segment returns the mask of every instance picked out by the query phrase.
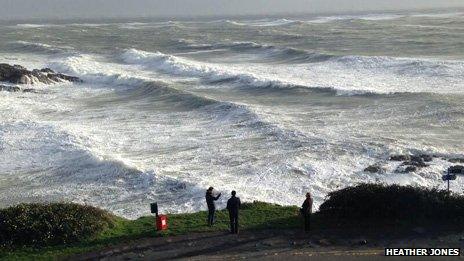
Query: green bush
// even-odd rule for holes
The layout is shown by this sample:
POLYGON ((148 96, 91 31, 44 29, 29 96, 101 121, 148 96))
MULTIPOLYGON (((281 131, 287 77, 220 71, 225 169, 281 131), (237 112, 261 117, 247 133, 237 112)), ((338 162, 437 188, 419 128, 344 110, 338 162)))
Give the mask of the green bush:
POLYGON ((372 220, 407 221, 448 219, 453 220, 464 219, 464 197, 453 194, 449 194, 443 190, 431 189, 408 186, 371 184, 361 184, 356 186, 343 189, 329 193, 327 199, 320 207, 318 215, 330 218, 339 218, 347 220, 372 220))
POLYGON ((0 209, 0 246, 5 247, 28 246, 37 247, 71 243, 80 241, 91 238, 97 235, 106 228, 113 225, 114 217, 107 212, 97 208, 70 203, 53 203, 49 204, 22 204, 4 209, 0 209))

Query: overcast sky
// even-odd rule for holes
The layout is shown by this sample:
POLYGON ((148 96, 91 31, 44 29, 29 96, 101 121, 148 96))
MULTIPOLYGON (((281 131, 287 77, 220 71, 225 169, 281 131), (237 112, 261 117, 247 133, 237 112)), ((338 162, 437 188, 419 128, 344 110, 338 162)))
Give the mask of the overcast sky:
POLYGON ((255 14, 302 13, 333 13, 359 11, 405 9, 441 8, 464 7, 464 0, 0 0, 0 19, 57 18, 89 18, 124 17, 162 17, 197 16, 246 15, 255 14))

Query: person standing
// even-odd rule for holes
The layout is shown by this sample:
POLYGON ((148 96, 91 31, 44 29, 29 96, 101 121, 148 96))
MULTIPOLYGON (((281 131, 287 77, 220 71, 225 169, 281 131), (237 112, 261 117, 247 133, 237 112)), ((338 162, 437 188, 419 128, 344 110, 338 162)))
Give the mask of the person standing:
POLYGON ((310 193, 306 193, 306 198, 300 210, 302 215, 304 219, 304 228, 305 232, 309 232, 310 230, 310 219, 312 211, 313 200, 310 193))
POLYGON ((208 207, 208 226, 212 226, 214 224, 215 218, 215 209, 216 211, 215 201, 219 199, 221 195, 221 193, 220 193, 215 197, 213 196, 213 192, 214 188, 213 187, 209 187, 207 191, 205 196, 207 205, 208 207))
POLYGON ((227 209, 229 213, 230 223, 230 229, 232 234, 238 234, 238 228, 239 224, 238 220, 239 210, 241 203, 240 198, 236 197, 236 191, 232 191, 231 193, 231 197, 227 202, 227 209))

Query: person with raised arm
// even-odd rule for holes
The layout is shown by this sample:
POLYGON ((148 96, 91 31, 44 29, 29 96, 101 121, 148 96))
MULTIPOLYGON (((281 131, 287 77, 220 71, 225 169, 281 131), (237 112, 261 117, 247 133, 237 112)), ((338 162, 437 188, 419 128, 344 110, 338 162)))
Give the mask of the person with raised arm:
POLYGON ((215 221, 215 209, 216 211, 215 201, 216 201, 220 198, 221 194, 220 192, 217 196, 214 196, 213 193, 214 187, 209 187, 207 191, 205 196, 208 209, 208 226, 213 226, 213 225, 215 221))

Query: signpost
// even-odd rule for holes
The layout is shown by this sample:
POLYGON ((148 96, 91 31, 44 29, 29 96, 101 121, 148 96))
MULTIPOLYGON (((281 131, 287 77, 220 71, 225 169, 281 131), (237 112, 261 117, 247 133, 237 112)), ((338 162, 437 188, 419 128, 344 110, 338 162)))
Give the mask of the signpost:
POLYGON ((456 180, 456 174, 449 173, 449 171, 446 172, 448 173, 442 176, 443 181, 447 181, 447 188, 449 194, 450 186, 450 180, 456 180))

